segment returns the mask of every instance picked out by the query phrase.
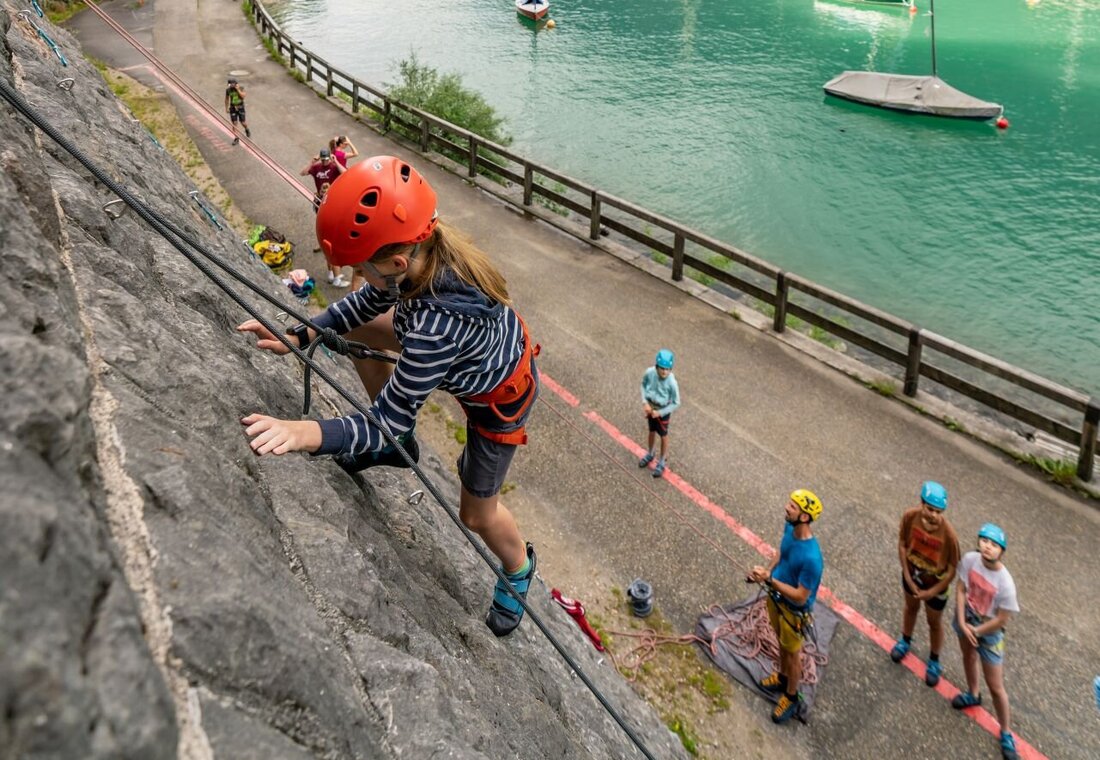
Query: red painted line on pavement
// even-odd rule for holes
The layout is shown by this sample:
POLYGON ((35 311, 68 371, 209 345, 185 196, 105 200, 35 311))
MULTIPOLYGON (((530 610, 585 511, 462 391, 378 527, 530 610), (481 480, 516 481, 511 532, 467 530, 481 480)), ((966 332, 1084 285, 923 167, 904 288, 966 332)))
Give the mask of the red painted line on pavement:
MULTIPOLYGON (((774 548, 718 505, 670 470, 666 470, 665 480, 689 499, 724 525, 768 560, 776 553, 774 548)), ((824 601, 841 617, 872 642, 888 653, 896 642, 892 637, 856 610, 842 601, 827 586, 820 586, 817 597, 824 601)), ((641 456, 645 450, 632 439, 596 412, 591 410, 583 413, 584 417, 597 425, 613 440, 635 456, 641 456)), ((999 738, 1000 728, 998 720, 988 711, 980 706, 961 711, 995 737, 999 738)), ((540 370, 541 380, 570 406, 579 407, 579 399, 557 383, 551 380, 540 370)), ((1019 756, 1028 760, 1047 760, 1046 756, 1023 739, 1019 734, 1015 734, 1019 756)), ((910 653, 900 663, 923 681, 925 676, 925 663, 910 653)), ((961 691, 946 679, 942 679, 934 690, 949 701, 961 691)))
POLYGON ((579 407, 579 400, 546 374, 545 372, 539 369, 540 382, 557 394, 566 403, 572 407, 579 407))

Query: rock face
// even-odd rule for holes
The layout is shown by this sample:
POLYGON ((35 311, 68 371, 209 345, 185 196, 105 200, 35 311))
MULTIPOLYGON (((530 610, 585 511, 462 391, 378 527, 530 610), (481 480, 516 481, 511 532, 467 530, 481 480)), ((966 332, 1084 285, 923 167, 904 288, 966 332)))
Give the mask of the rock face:
MULTIPOLYGON (((114 196, 62 148, 0 100, 0 267, 0 379, 4 401, 0 409, 0 758, 115 758, 632 757, 641 755, 528 619, 513 636, 498 642, 482 623, 493 579, 490 572, 430 496, 414 506, 405 497, 417 485, 408 472, 382 468, 352 479, 328 460, 297 455, 259 459, 250 453, 238 419, 255 410, 289 418, 300 414, 301 373, 293 360, 262 354, 232 328, 247 315, 131 210, 114 220, 101 209, 114 196)), ((191 183, 113 96, 68 35, 39 20, 70 60, 65 69, 30 26, 1 5, 0 77, 107 172, 212 251, 228 259, 271 292, 282 294, 283 286, 227 232, 215 232, 188 199, 191 183), (75 79, 70 91, 56 86, 64 76, 75 79)), ((678 741, 586 643, 537 583, 531 596, 536 609, 656 756, 684 756, 678 741)), ((424 467, 454 504, 457 487, 439 459, 426 451, 424 467)), ((348 407, 331 389, 318 387, 314 407, 326 415, 348 407)), ((359 390, 347 362, 328 365, 346 387, 359 390)))

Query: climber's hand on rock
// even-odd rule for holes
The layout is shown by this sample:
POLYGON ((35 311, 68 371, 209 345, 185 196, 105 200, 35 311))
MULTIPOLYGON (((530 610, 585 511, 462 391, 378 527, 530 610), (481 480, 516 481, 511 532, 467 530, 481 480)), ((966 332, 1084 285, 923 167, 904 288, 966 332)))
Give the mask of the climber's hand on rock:
POLYGON ((280 455, 295 451, 315 452, 320 447, 322 440, 321 426, 315 421, 310 420, 298 421, 283 420, 260 414, 251 414, 240 421, 247 426, 245 434, 253 437, 250 446, 257 455, 271 454, 280 455))
MULTIPOLYGON (((261 323, 253 318, 237 326, 237 331, 254 333, 257 338, 256 347, 262 350, 268 350, 280 355, 286 354, 291 351, 272 333, 261 323)), ((288 334, 287 339, 292 343, 297 343, 297 337, 288 334)))

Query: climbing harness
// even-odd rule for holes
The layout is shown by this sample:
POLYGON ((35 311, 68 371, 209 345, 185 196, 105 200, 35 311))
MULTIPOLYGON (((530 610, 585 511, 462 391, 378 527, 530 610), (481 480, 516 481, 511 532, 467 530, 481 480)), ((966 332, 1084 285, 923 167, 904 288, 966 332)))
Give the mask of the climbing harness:
POLYGON ((803 641, 812 641, 816 644, 816 632, 812 612, 801 610, 797 610, 790 606, 783 595, 773 589, 767 589, 767 593, 774 603, 780 616, 784 619, 791 628, 802 637, 803 641))
POLYGON ((471 421, 471 411, 465 402, 485 404, 502 424, 510 424, 522 418, 535 399, 535 381, 532 359, 539 355, 541 346, 533 343, 524 320, 517 315, 520 323, 525 344, 523 354, 514 371, 496 388, 487 393, 457 398, 471 425, 482 437, 500 444, 515 445, 523 445, 528 442, 524 425, 506 432, 493 431, 471 421), (515 414, 506 415, 501 411, 500 406, 509 406, 522 402, 515 414))
MULTIPOLYGON (((323 380, 381 433, 382 437, 403 459, 503 586, 558 653, 632 742, 648 760, 656 760, 643 741, 617 711, 516 589, 484 547, 463 523, 456 508, 451 505, 436 485, 393 435, 356 396, 351 393, 312 358, 313 350, 322 342, 330 348, 337 343, 332 332, 321 330, 304 315, 299 315, 239 272, 226 261, 196 242, 160 213, 149 207, 117 182, 35 110, 4 78, 0 76, 0 94, 13 108, 70 154, 100 182, 120 199, 217 286, 232 300, 288 348, 290 352, 323 380), (220 269, 256 295, 275 305, 318 332, 307 353, 303 351, 231 286, 211 265, 220 269)), ((350 351, 354 344, 340 338, 343 347, 350 351)), ((85 0, 91 8, 100 11, 91 0, 85 0)), ((371 354, 379 353, 364 346, 371 354)))

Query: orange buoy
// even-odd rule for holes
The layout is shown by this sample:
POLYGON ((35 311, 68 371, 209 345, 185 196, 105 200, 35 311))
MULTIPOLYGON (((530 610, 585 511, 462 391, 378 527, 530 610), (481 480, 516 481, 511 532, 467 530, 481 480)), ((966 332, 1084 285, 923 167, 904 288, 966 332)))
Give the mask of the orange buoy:
POLYGON ((556 27, 556 25, 555 21, 551 19, 551 20, 546 21, 545 28, 550 29, 552 29, 556 27))
POLYGON ((1010 124, 1007 118, 1001 115, 995 122, 996 127, 1003 130, 1009 128, 1010 124))
POLYGON ((910 15, 916 14, 918 11, 918 9, 915 4, 911 4, 909 7, 909 11, 910 15))

